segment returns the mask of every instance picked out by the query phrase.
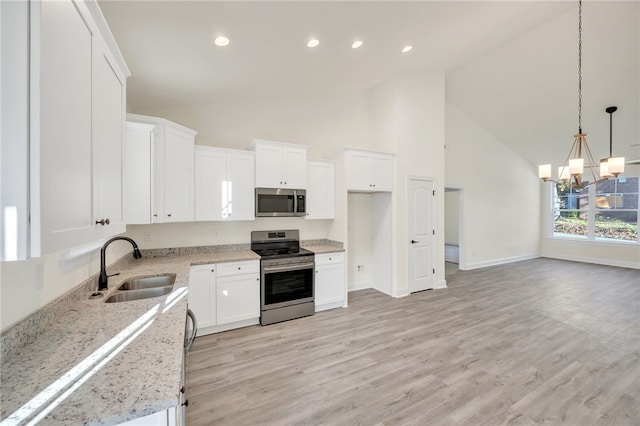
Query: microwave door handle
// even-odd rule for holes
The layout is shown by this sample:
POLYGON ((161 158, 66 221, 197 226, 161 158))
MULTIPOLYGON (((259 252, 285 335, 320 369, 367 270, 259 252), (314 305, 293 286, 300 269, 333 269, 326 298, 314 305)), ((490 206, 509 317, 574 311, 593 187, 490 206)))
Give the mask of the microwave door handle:
POLYGON ((297 193, 294 189, 293 194, 294 203, 293 206, 293 214, 296 214, 298 211, 298 206, 297 193))

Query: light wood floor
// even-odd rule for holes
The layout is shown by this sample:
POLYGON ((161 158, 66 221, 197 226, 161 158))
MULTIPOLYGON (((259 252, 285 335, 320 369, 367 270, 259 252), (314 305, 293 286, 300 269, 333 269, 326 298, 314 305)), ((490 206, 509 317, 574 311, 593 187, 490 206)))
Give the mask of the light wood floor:
POLYGON ((457 264, 447 272, 448 289, 425 291, 398 300, 373 290, 351 292, 349 308, 322 312, 314 316, 264 327, 256 326, 197 338, 190 354, 187 377, 188 425, 507 425, 556 424, 579 425, 640 425, 640 271, 545 259, 539 259, 473 271, 457 271, 457 264))

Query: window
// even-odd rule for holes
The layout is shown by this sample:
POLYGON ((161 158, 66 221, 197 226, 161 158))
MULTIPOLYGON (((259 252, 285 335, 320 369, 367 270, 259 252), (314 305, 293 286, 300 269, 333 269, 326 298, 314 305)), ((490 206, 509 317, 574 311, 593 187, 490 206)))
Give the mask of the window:
POLYGON ((638 230, 640 181, 640 177, 628 177, 624 178, 611 179, 588 186, 580 190, 576 190, 561 183, 556 184, 552 205, 553 213, 553 236, 561 238, 572 238, 586 240, 622 242, 638 242, 638 230))

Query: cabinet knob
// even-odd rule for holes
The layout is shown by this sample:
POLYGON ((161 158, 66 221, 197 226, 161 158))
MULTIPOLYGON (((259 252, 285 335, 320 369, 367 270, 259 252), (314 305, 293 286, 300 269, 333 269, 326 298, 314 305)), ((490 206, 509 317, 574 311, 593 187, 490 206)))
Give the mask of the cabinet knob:
POLYGON ((330 262, 332 259, 330 256, 329 258, 330 262))
POLYGON ((211 272, 215 272, 215 269, 211 269, 211 272))
POLYGON ((168 218, 169 217, 173 216, 171 214, 167 214, 168 218))
POLYGON ((285 180, 284 184, 286 185, 287 183, 285 180))
POLYGON ((237 267, 238 270, 241 270, 241 267, 237 267))
POLYGON ((189 403, 189 402, 187 399, 182 405, 186 407, 188 407, 189 403))
POLYGON ((95 224, 99 224, 103 226, 105 225, 109 225, 110 223, 109 217, 105 219, 101 219, 100 221, 96 220, 95 224))
POLYGON ((153 217, 157 217, 159 215, 157 214, 153 214, 153 217))

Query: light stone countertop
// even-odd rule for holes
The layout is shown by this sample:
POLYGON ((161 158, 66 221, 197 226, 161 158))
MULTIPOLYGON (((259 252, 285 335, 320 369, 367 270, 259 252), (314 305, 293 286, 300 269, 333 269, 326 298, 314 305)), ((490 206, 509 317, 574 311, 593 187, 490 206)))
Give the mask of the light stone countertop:
POLYGON ((313 252, 316 254, 320 254, 340 252, 344 252, 345 250, 343 248, 334 246, 335 245, 318 245, 315 244, 311 245, 304 245, 302 246, 303 248, 313 252))
MULTIPOLYGON (((44 390, 55 386, 60 377, 73 370, 81 369, 79 385, 41 420, 43 424, 54 425, 89 424, 98 425, 112 425, 178 406, 187 304, 186 290, 188 286, 190 265, 260 259, 258 255, 249 250, 235 251, 146 258, 124 262, 107 269, 109 274, 122 273, 110 278, 109 288, 104 298, 92 300, 85 298, 73 309, 66 312, 57 323, 31 343, 18 350, 11 356, 2 359, 0 392, 1 419, 18 414, 17 410, 24 406, 44 390), (127 278, 157 274, 176 273, 176 279, 173 292, 166 296, 134 301, 108 304, 103 302, 127 278), (132 332, 144 330, 119 352, 114 348, 115 355, 101 368, 91 374, 105 357, 87 363, 86 359, 143 316, 148 319, 132 332), (81 368, 84 360, 86 368, 81 368)), ((67 385, 54 395, 58 397, 71 385, 67 385)), ((48 400, 37 412, 50 405, 48 400)), ((124 333, 126 337, 135 335, 124 333)))
MULTIPOLYGON (((62 376, 72 371, 80 370, 79 378, 54 393, 56 398, 69 393, 61 402, 41 417, 44 425, 88 424, 95 425, 113 425, 178 406, 187 304, 186 290, 189 282, 189 268, 193 265, 251 260, 259 260, 259 256, 248 249, 227 251, 170 255, 162 256, 162 250, 154 257, 146 256, 139 260, 120 262, 106 269, 109 274, 121 273, 109 279, 109 289, 103 298, 90 300, 86 297, 33 342, 2 359, 0 391, 1 420, 20 413, 20 409, 30 406, 37 395, 57 385, 62 376), (166 296, 120 303, 103 303, 104 299, 113 293, 121 283, 130 278, 149 275, 161 275, 169 273, 177 274, 173 292, 166 296), (124 343, 90 362, 86 359, 121 335, 124 343), (126 329, 134 323, 138 325, 127 334, 126 329)), ((317 253, 342 252, 340 245, 311 242, 303 248, 317 253)), ((54 398, 52 398, 35 412, 42 412, 54 398)))

